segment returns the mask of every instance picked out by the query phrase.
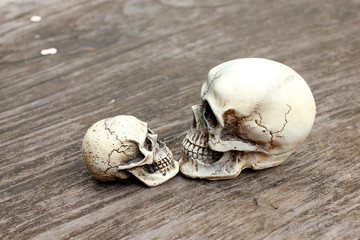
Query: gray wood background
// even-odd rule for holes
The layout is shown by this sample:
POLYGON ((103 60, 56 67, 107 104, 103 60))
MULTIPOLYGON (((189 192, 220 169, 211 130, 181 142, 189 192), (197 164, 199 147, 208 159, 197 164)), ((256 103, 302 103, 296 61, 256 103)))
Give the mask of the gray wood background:
POLYGON ((82 0, 0 0, 0 239, 360 239, 360 233, 360 10, 360 0, 210 0, 130 0, 126 1, 82 0), (236 179, 221 181, 192 180, 180 175, 158 187, 148 188, 135 179, 106 183, 98 182, 91 177, 84 165, 80 148, 85 131, 97 120, 122 114, 134 115, 148 124, 172 150, 176 159, 180 158, 182 141, 191 123, 192 115, 190 106, 200 102, 200 86, 206 80, 208 69, 222 62, 242 57, 259 57, 272 59, 290 66, 306 79, 312 90, 317 104, 317 118, 310 136, 287 161, 278 167, 260 171, 246 170, 236 179), (58 54, 43 56, 39 51, 56 47, 58 54), (29 21, 33 15, 43 16, 40 22, 29 21))

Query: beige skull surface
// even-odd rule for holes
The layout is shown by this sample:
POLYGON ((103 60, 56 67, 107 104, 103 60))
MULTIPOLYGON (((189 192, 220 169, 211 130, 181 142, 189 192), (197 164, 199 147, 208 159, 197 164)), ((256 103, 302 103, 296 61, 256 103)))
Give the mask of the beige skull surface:
POLYGON ((103 181, 110 181, 118 179, 125 179, 131 174, 150 187, 158 185, 168 180, 176 175, 179 169, 178 163, 174 160, 171 152, 166 145, 158 140, 157 136, 154 132, 147 128, 147 124, 132 116, 122 115, 115 117, 101 120, 92 125, 87 131, 82 142, 82 147, 85 164, 94 178, 103 181))
POLYGON ((283 162, 308 135, 314 122, 316 109, 314 99, 310 89, 302 77, 290 68, 280 63, 270 60, 254 58, 233 60, 223 63, 210 70, 207 81, 203 85, 201 91, 202 104, 193 106, 194 121, 182 144, 183 157, 180 161, 180 171, 188 177, 214 180, 221 179, 229 179, 238 176, 243 169, 250 168, 258 170, 276 166, 283 162))

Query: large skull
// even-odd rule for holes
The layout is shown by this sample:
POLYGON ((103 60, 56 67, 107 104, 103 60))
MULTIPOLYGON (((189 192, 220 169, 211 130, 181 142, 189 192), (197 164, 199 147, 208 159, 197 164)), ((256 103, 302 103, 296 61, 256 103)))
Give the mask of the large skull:
POLYGON ((316 110, 313 96, 308 86, 301 76, 289 67, 274 61, 263 59, 249 58, 229 61, 219 65, 210 70, 207 81, 203 85, 201 91, 202 104, 193 106, 194 121, 192 126, 182 143, 183 154, 180 170, 184 175, 195 178, 203 178, 212 180, 233 178, 239 175, 243 168, 262 169, 276 166, 283 162, 308 135, 313 125, 316 110))
POLYGON ((168 180, 177 174, 179 167, 178 163, 174 160, 171 152, 164 143, 160 142, 154 132, 147 128, 147 124, 131 116, 123 115, 98 121, 87 130, 82 143, 82 147, 85 164, 94 178, 103 181, 110 181, 118 179, 126 179, 131 173, 148 186, 156 186, 168 180))

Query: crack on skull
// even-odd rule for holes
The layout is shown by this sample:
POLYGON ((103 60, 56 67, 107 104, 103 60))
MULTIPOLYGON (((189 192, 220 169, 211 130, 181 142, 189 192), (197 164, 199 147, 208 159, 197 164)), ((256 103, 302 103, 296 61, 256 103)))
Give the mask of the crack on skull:
MULTIPOLYGON (((118 165, 112 166, 110 162, 111 162, 111 155, 115 152, 119 153, 120 154, 124 154, 126 156, 130 156, 125 152, 128 151, 131 146, 131 145, 123 145, 118 149, 112 149, 110 153, 109 152, 107 162, 108 168, 104 171, 105 175, 110 169, 119 167, 121 165, 118 165), (120 150, 122 147, 126 146, 126 149, 122 150, 120 150)), ((135 158, 131 158, 129 163, 125 162, 122 164, 129 164, 135 161, 134 160, 134 159, 138 160, 139 155, 135 155, 137 156, 135 158)))
POLYGON ((144 157, 140 151, 140 155, 139 153, 139 149, 138 148, 134 149, 137 151, 131 151, 131 153, 138 153, 134 156, 136 157, 131 157, 135 154, 128 154, 129 150, 133 147, 139 145, 135 142, 133 142, 134 146, 127 144, 126 146, 119 138, 115 131, 110 128, 109 123, 109 119, 108 119, 104 121, 104 129, 109 132, 110 135, 115 137, 115 139, 119 142, 120 146, 119 149, 112 149, 110 153, 108 155, 107 163, 108 167, 104 172, 104 174, 108 174, 106 173, 111 169, 116 169, 121 165, 112 166, 111 163, 111 155, 115 152, 125 155, 126 157, 130 157, 131 158, 127 161, 120 164, 128 165, 134 162, 138 161, 144 157), (125 147, 124 151, 121 149, 125 147))
POLYGON ((271 131, 267 129, 268 128, 264 125, 262 125, 262 121, 263 121, 261 114, 261 113, 258 112, 258 110, 260 107, 258 104, 255 108, 254 112, 259 116, 260 120, 259 122, 256 118, 255 122, 258 126, 262 128, 267 132, 270 134, 271 134, 271 131))
POLYGON ((131 145, 122 145, 121 144, 120 149, 114 149, 108 154, 108 158, 110 162, 110 158, 113 153, 116 152, 120 154, 125 154, 123 155, 130 156, 125 152, 128 151, 131 146, 131 145), (126 149, 122 150, 119 150, 124 147, 125 146, 126 146, 126 149))
POLYGON ((218 75, 220 71, 217 71, 215 75, 208 86, 207 90, 205 91, 202 97, 203 99, 208 92, 209 92, 209 88, 211 87, 215 80, 221 77, 221 75, 218 76, 218 75))
POLYGON ((279 131, 274 132, 275 134, 278 133, 282 132, 284 129, 287 123, 288 123, 287 116, 290 112, 292 110, 291 106, 287 104, 287 105, 289 108, 290 109, 286 112, 284 118, 285 116, 285 122, 282 127, 279 131))
MULTIPOLYGON (((117 169, 119 166, 124 165, 129 165, 135 162, 142 160, 145 156, 139 151, 138 144, 137 142, 129 140, 129 141, 133 143, 133 145, 128 144, 124 144, 119 138, 115 131, 111 129, 109 125, 108 121, 107 119, 104 123, 104 127, 106 131, 108 131, 110 135, 115 137, 115 139, 119 142, 120 146, 119 149, 112 149, 110 153, 108 154, 108 158, 106 163, 108 167, 104 172, 105 176, 109 170, 113 169, 117 169), (115 166, 111 165, 111 157, 114 152, 125 155, 127 158, 127 160, 115 166), (131 154, 128 153, 130 152, 131 154)), ((150 152, 152 148, 152 144, 151 141, 147 137, 144 144, 147 149, 151 148, 150 152), (150 141, 150 145, 149 147, 149 143, 150 141)), ((154 134, 153 130, 148 129, 148 133, 154 134)))
POLYGON ((106 120, 105 120, 104 124, 105 130, 109 132, 111 134, 109 135, 115 136, 116 140, 121 144, 123 144, 123 143, 119 138, 115 131, 111 130, 109 126, 108 125, 108 121, 110 119, 108 119, 106 120))
POLYGON ((274 142, 274 136, 280 138, 284 138, 284 136, 280 136, 274 135, 281 132, 282 132, 287 124, 288 123, 287 116, 290 112, 292 109, 290 105, 288 104, 286 104, 289 108, 287 112, 286 112, 284 116, 285 120, 285 121, 281 129, 277 131, 272 131, 268 129, 267 128, 266 126, 262 124, 262 118, 261 113, 258 112, 258 110, 260 107, 261 106, 257 105, 254 111, 259 117, 260 119, 260 121, 256 119, 255 122, 259 127, 263 128, 266 132, 270 134, 270 140, 269 145, 270 143, 271 148, 275 148, 276 146, 274 142))

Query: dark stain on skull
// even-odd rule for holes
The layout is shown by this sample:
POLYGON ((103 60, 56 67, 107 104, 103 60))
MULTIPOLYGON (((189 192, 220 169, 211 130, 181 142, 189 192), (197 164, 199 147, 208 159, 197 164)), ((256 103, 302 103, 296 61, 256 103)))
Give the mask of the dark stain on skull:
POLYGON ((222 116, 224 123, 224 127, 221 133, 220 138, 225 141, 229 141, 230 140, 235 141, 239 141, 247 143, 249 143, 252 145, 257 145, 257 143, 249 139, 248 138, 246 132, 243 130, 248 130, 248 128, 244 122, 248 121, 251 116, 245 116, 241 117, 237 116, 237 115, 234 109, 228 109, 222 116))

